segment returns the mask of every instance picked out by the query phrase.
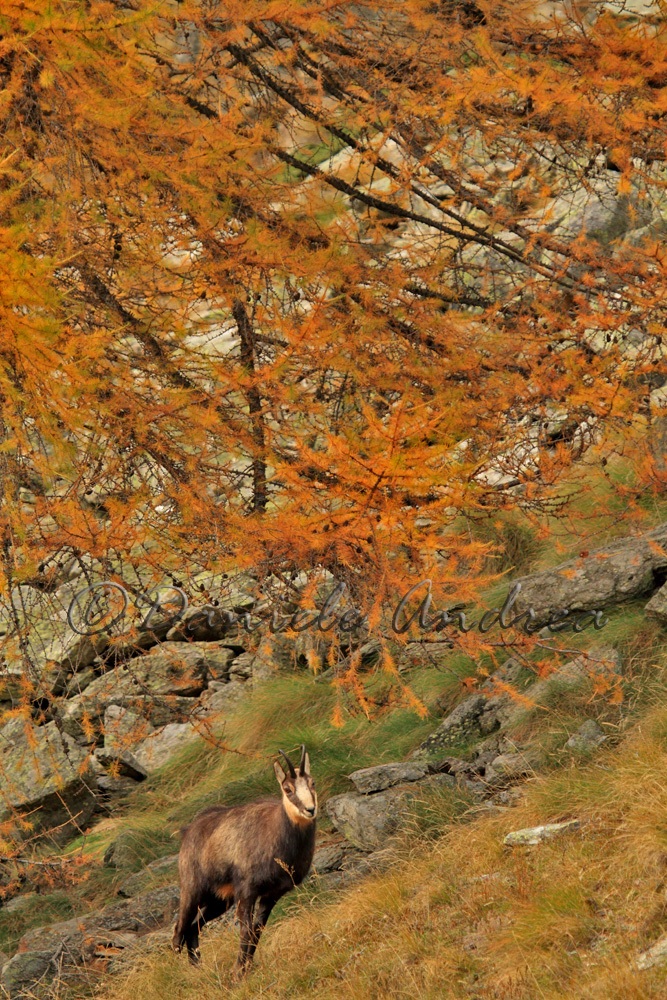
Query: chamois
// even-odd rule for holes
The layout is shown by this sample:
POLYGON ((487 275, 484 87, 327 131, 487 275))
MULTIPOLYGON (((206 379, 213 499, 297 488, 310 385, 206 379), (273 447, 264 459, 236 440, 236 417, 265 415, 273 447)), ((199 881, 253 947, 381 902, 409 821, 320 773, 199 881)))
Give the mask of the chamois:
POLYGON ((285 752, 279 751, 287 763, 287 773, 278 761, 274 761, 274 769, 282 791, 282 800, 264 799, 234 807, 216 806, 205 809, 184 829, 179 857, 180 907, 172 944, 178 953, 185 944, 190 962, 197 965, 200 961, 199 934, 202 925, 226 912, 235 902, 240 926, 240 947, 234 973, 240 977, 248 970, 263 929, 276 902, 293 887, 301 883, 310 869, 314 852, 317 809, 317 797, 310 771, 309 755, 302 744, 298 774, 285 752))

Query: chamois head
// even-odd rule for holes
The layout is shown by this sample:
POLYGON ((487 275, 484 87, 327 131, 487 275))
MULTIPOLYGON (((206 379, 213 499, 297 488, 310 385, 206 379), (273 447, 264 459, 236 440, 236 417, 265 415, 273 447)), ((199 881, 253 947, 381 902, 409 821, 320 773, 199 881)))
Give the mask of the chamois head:
POLYGON ((300 824, 312 821, 317 817, 317 796, 314 782, 310 774, 310 761, 304 745, 301 746, 301 761, 297 772, 289 758, 283 751, 279 751, 284 758, 288 768, 287 773, 278 761, 274 762, 274 769, 282 791, 284 808, 292 822, 300 824))

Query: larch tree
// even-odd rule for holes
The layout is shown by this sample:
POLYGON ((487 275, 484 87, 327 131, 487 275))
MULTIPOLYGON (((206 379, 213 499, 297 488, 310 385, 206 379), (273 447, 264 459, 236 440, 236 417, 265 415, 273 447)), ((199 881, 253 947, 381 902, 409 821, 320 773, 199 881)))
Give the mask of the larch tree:
POLYGON ((2 588, 8 665, 21 659, 36 686, 57 654, 32 640, 30 602, 67 584, 113 579, 140 593, 165 582, 185 587, 203 571, 251 570, 258 580, 327 571, 377 623, 380 610, 422 576, 456 599, 473 600, 496 576, 488 566, 489 544, 469 529, 475 522, 518 510, 539 528, 564 511, 577 464, 604 474, 612 454, 635 455, 627 510, 641 520, 641 495, 665 488, 665 460, 653 446, 664 384, 667 38, 662 16, 634 17, 619 4, 575 5, 565 17, 549 4, 398 0, 377 4, 302 0, 20 2, 7 1, 0 17, 0 240, 0 363, 2 507, 2 588))

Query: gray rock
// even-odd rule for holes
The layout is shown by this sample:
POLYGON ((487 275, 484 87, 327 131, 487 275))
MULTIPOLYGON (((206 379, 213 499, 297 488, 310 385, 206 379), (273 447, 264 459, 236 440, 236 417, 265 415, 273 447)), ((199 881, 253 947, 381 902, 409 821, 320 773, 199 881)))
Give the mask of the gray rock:
POLYGON ((229 674, 231 679, 243 680, 251 678, 257 680, 269 678, 275 671, 275 667, 270 657, 258 652, 249 652, 242 653, 234 658, 231 663, 229 674))
POLYGON ((321 875, 336 871, 340 871, 362 856, 362 852, 345 842, 328 844, 318 848, 315 852, 312 864, 312 874, 321 875))
POLYGON ((87 733, 83 723, 86 715, 96 734, 102 731, 102 719, 109 706, 114 705, 127 708, 135 714, 150 722, 150 728, 193 717, 199 705, 198 698, 173 695, 152 695, 148 692, 138 692, 133 696, 117 691, 112 680, 108 680, 105 688, 95 690, 90 696, 86 690, 80 695, 66 702, 61 714, 62 724, 65 732, 80 742, 90 742, 95 739, 95 735, 91 736, 87 733))
POLYGON ((209 692, 205 692, 201 699, 201 708, 197 711, 198 716, 205 717, 213 717, 228 710, 229 706, 238 701, 243 695, 247 693, 247 682, 237 680, 233 680, 219 689, 209 692))
POLYGON ((667 625, 667 584, 664 584, 659 590, 655 592, 647 604, 645 608, 646 615, 657 620, 663 625, 667 625))
POLYGON ((34 723, 31 718, 25 715, 12 717, 0 727, 0 750, 3 748, 12 748, 17 746, 24 740, 30 740, 30 735, 34 727, 34 723))
POLYGON ((367 875, 385 868, 390 858, 390 854, 384 849, 375 850, 370 853, 347 845, 346 853, 339 867, 321 873, 317 871, 313 872, 311 877, 317 877, 325 888, 342 888, 352 884, 367 875))
POLYGON ((484 774, 485 781, 490 784, 498 784, 515 781, 532 773, 534 765, 529 754, 518 752, 502 754, 493 759, 491 763, 486 767, 484 774))
MULTIPOLYGON (((535 713, 555 702, 563 693, 576 691, 588 684, 591 673, 617 676, 620 672, 620 658, 618 652, 609 647, 595 647, 556 670, 550 676, 537 680, 522 693, 533 703, 531 707, 504 694, 489 698, 481 694, 467 697, 411 755, 412 760, 428 759, 430 771, 444 771, 463 779, 467 790, 476 797, 485 797, 500 785, 517 781, 531 773, 538 761, 528 750, 521 750, 507 733, 517 729, 535 713), (463 735, 484 735, 499 729, 498 733, 477 746, 470 761, 447 757, 434 760, 432 755, 463 735), (484 774, 484 785, 479 779, 484 774)), ((519 680, 515 663, 508 661, 500 678, 514 684, 519 680)), ((496 671, 481 688, 492 690, 496 671)))
POLYGON ((96 776, 96 785, 98 790, 101 794, 102 798, 107 798, 111 796, 118 797, 129 795, 136 790, 136 781, 129 777, 120 776, 116 777, 104 771, 96 776))
POLYGON ((353 844, 362 850, 371 851, 383 845, 388 837, 398 830, 405 815, 406 808, 413 799, 421 794, 434 788, 444 786, 455 787, 457 781, 452 775, 439 774, 414 783, 410 786, 396 786, 368 795, 361 795, 355 792, 335 796, 329 799, 326 806, 327 812, 335 829, 341 833, 353 844))
POLYGON ((152 773, 167 762, 186 745, 200 737, 196 729, 189 723, 170 723, 150 735, 134 747, 133 754, 140 767, 148 773, 152 773))
POLYGON ((504 725, 508 727, 522 721, 539 707, 547 707, 552 704, 564 693, 575 691, 583 686, 592 673, 610 677, 619 676, 621 669, 620 653, 611 647, 595 646, 556 670, 550 675, 534 682, 524 693, 535 704, 535 708, 530 709, 513 702, 511 710, 506 713, 504 725))
POLYGON ((257 602, 253 592, 258 582, 247 573, 238 573, 231 579, 222 574, 201 573, 191 578, 190 583, 193 588, 199 591, 208 603, 199 607, 191 606, 180 621, 170 631, 166 637, 170 640, 177 641, 181 640, 210 641, 222 639, 231 632, 237 634, 239 627, 235 620, 235 616, 251 610, 257 602))
POLYGON ((179 885, 170 885, 112 905, 103 909, 48 926, 29 930, 20 940, 17 954, 2 967, 1 982, 12 998, 23 995, 23 991, 33 991, 36 981, 46 982, 64 967, 72 967, 90 962, 97 955, 105 955, 109 948, 123 947, 132 940, 122 935, 142 935, 155 928, 170 924, 174 918, 179 899, 179 885))
POLYGON ((478 720, 487 707, 488 699, 484 694, 475 694, 467 697, 451 712, 447 716, 434 732, 418 747, 412 756, 436 752, 471 735, 478 732, 478 720))
POLYGON ((429 772, 428 765, 424 763, 410 762, 398 762, 359 769, 348 776, 355 786, 356 790, 362 794, 367 794, 380 791, 392 786, 406 782, 417 781, 427 776, 429 772))
POLYGON ((573 820, 514 831, 506 835, 503 842, 506 846, 536 845, 564 833, 575 831, 581 826, 578 819, 573 820))
POLYGON ((0 975, 0 981, 10 998, 30 995, 27 991, 34 993, 35 985, 56 975, 59 956, 55 948, 50 950, 18 953, 3 965, 0 975))
POLYGON ((523 587, 514 606, 520 613, 532 607, 538 616, 544 616, 564 608, 601 609, 638 597, 654 588, 654 573, 667 567, 667 523, 644 535, 623 539, 595 551, 584 557, 568 561, 553 569, 529 575, 518 580, 523 587))
POLYGON ((95 700, 107 704, 112 697, 117 705, 119 698, 136 696, 141 694, 166 696, 177 695, 184 697, 198 696, 204 689, 209 678, 219 679, 227 675, 232 651, 218 643, 185 643, 165 642, 157 649, 129 661, 108 671, 88 686, 82 696, 86 701, 95 700))
POLYGON ((552 221, 546 226, 547 230, 561 236, 572 238, 584 233, 599 240, 603 244, 647 225, 654 219, 651 207, 638 200, 636 196, 618 195, 616 191, 617 181, 610 172, 606 171, 594 183, 595 190, 581 187, 568 196, 554 199, 549 208, 552 221))
POLYGON ((154 727, 144 718, 121 705, 112 704, 106 707, 104 714, 104 749, 130 749, 147 737, 152 732, 154 727))
POLYGON ((16 896, 4 903, 2 909, 4 913, 17 913, 23 910, 29 909, 39 903, 38 897, 38 893, 34 892, 30 892, 16 896))
POLYGON ((133 897, 145 890, 156 881, 164 879, 172 883, 178 879, 178 864, 179 854, 175 853, 153 861, 143 869, 130 875, 122 882, 117 891, 118 895, 128 898, 133 897))
POLYGON ((131 778, 135 781, 143 781, 148 777, 148 773, 135 756, 129 750, 111 749, 104 747, 95 750, 95 759, 106 769, 116 773, 120 776, 131 778))
POLYGON ((54 835, 59 842, 65 841, 69 836, 85 827, 95 808, 94 786, 87 752, 77 745, 71 737, 58 731, 57 725, 53 722, 41 727, 34 727, 29 737, 24 725, 13 728, 10 738, 0 741, 0 820, 9 819, 14 812, 30 814, 30 824, 34 830, 44 831, 60 827, 54 835))
POLYGON ((481 685, 480 692, 468 696, 446 716, 435 731, 409 756, 413 759, 436 753, 471 736, 488 735, 506 724, 514 711, 516 704, 508 694, 494 694, 496 679, 511 685, 517 684, 522 668, 519 662, 511 658, 503 664, 481 685))
POLYGON ((64 686, 62 693, 64 699, 72 698, 82 693, 89 684, 95 679, 96 675, 94 668, 90 666, 74 674, 69 678, 64 686))
POLYGON ((217 642, 200 644, 165 642, 160 648, 109 670, 89 684, 81 694, 67 702, 63 712, 63 724, 66 732, 78 739, 85 738, 82 722, 85 713, 95 723, 102 718, 111 706, 122 706, 157 726, 176 721, 181 717, 191 715, 197 704, 196 698, 204 689, 208 679, 226 679, 233 651, 217 642))
POLYGON ((565 744, 566 748, 580 752, 586 752, 594 749, 606 740, 607 738, 596 721, 591 719, 584 722, 579 728, 576 733, 569 738, 565 744))
POLYGON ((20 701, 24 685, 24 672, 20 667, 5 665, 0 668, 0 702, 17 703, 20 701))
POLYGON ((667 961, 667 933, 661 936, 648 950, 640 954, 637 959, 637 965, 638 969, 643 971, 658 965, 664 965, 667 961))

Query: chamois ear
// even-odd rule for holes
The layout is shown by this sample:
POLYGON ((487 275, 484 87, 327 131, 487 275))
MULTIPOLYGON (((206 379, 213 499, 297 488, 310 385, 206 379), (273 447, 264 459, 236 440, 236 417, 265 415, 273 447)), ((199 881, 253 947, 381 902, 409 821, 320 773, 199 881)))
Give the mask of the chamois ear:
POLYGON ((278 780, 281 785, 286 781, 287 775, 278 761, 274 761, 274 769, 276 776, 278 780))
POLYGON ((309 755, 306 750, 304 745, 302 745, 302 752, 300 765, 299 772, 301 776, 310 776, 310 764, 309 755))

